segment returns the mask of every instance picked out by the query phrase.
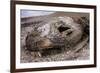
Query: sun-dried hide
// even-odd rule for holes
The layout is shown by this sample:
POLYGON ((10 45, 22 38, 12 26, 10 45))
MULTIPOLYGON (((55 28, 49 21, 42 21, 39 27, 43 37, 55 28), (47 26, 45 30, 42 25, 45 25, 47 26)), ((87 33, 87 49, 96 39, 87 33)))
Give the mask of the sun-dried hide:
POLYGON ((58 16, 60 17, 53 17, 49 19, 50 20, 44 23, 40 25, 42 26, 38 26, 38 23, 37 25, 38 27, 34 30, 27 34, 25 42, 26 42, 25 45, 26 43, 26 47, 28 50, 40 52, 45 49, 52 48, 50 49, 57 48, 64 48, 66 49, 71 47, 71 48, 75 46, 80 40, 82 38, 83 32, 84 27, 80 24, 75 22, 71 17, 62 17, 58 16))

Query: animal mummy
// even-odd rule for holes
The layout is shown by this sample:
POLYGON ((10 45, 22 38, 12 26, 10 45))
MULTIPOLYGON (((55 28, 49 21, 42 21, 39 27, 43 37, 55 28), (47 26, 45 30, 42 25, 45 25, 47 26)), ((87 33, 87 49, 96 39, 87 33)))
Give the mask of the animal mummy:
POLYGON ((79 23, 79 21, 77 22, 73 21, 75 20, 70 17, 64 16, 62 17, 53 17, 48 21, 44 24, 41 24, 43 25, 39 27, 32 31, 33 32, 28 33, 25 40, 26 46, 27 49, 33 51, 33 52, 37 52, 38 56, 42 57, 40 56, 42 56, 41 54, 42 50, 48 49, 49 48, 53 48, 51 49, 55 48, 59 48, 57 47, 61 48, 63 47, 65 48, 74 47, 81 39, 83 35, 85 27, 86 29, 86 24, 83 24, 84 20, 85 19, 80 18, 82 19, 79 23))

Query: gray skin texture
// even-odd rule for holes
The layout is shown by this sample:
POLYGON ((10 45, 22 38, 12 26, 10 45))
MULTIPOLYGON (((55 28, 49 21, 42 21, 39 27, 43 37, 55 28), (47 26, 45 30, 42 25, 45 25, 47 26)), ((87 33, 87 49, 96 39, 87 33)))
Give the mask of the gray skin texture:
POLYGON ((42 54, 40 53, 46 52, 43 50, 50 49, 55 49, 53 48, 60 49, 58 48, 63 49, 65 50, 70 49, 76 46, 77 44, 78 43, 79 43, 83 35, 85 24, 84 26, 81 24, 74 21, 75 20, 70 17, 65 16, 61 17, 60 16, 58 17, 54 17, 50 19, 49 18, 49 22, 42 23, 41 25, 36 27, 32 29, 32 31, 28 33, 25 39, 25 43, 26 49, 32 51, 32 55, 35 57, 42 57, 42 54))

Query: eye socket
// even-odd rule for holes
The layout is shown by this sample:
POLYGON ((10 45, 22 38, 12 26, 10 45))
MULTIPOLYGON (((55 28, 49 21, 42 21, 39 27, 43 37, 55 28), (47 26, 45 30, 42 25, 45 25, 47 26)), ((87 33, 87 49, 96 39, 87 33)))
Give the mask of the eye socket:
POLYGON ((61 25, 58 29, 60 33, 69 29, 71 28, 67 27, 63 27, 61 25))

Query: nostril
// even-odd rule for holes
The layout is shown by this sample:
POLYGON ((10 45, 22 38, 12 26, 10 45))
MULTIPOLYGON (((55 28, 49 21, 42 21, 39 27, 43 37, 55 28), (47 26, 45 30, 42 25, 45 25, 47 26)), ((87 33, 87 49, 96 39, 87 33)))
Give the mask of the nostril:
POLYGON ((71 28, 67 27, 63 27, 61 26, 58 28, 59 32, 62 32, 67 30, 71 28))

